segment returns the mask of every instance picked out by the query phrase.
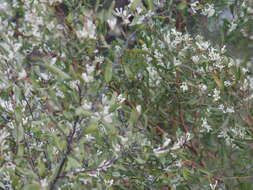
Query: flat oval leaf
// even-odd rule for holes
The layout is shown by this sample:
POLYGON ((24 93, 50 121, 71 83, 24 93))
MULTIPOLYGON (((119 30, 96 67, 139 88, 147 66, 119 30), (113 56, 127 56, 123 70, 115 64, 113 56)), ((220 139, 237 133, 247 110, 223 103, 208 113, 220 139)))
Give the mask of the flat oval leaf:
POLYGON ((50 71, 56 74, 63 79, 70 79, 71 77, 63 71, 54 65, 50 64, 45 64, 45 67, 50 71))
POLYGON ((105 70, 105 79, 106 83, 109 83, 111 81, 112 77, 112 63, 109 59, 107 62, 107 64, 105 70))
POLYGON ((98 127, 97 123, 95 122, 92 123, 88 126, 85 128, 84 132, 85 134, 89 134, 97 131, 98 127))
POLYGON ((22 141, 24 137, 24 130, 22 126, 20 124, 19 126, 15 126, 15 127, 12 132, 12 134, 16 141, 18 143, 22 141))

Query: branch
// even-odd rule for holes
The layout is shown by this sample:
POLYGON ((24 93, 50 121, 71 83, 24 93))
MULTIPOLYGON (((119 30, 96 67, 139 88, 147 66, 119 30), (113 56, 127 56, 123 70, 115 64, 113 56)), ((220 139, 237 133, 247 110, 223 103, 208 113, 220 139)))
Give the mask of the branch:
POLYGON ((73 127, 73 130, 72 130, 67 138, 67 149, 65 153, 64 154, 64 155, 61 160, 59 166, 53 179, 49 187, 49 190, 53 190, 55 186, 55 185, 60 178, 61 174, 63 170, 63 166, 64 166, 70 153, 71 153, 72 149, 73 138, 76 131, 76 126, 79 121, 79 117, 76 117, 73 127))
POLYGON ((231 177, 221 177, 216 179, 221 180, 228 180, 241 179, 248 179, 253 178, 253 176, 233 176, 231 177))

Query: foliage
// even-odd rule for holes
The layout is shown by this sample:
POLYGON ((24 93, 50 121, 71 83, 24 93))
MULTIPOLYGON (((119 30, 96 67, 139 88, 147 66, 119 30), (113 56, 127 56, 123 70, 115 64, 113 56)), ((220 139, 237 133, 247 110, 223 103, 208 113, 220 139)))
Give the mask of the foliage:
POLYGON ((121 10, 119 2, 77 0, 61 1, 34 0, 20 1, 16 0, 4 1, 0 2, 0 50, 1 54, 0 79, 0 189, 6 190, 19 189, 29 190, 108 189, 169 189, 178 190, 191 189, 198 190, 202 189, 221 190, 235 189, 252 190, 252 151, 253 113, 252 100, 253 96, 252 59, 252 14, 252 5, 250 1, 199 1, 160 0, 133 0, 121 10), (221 35, 215 37, 211 32, 221 35))

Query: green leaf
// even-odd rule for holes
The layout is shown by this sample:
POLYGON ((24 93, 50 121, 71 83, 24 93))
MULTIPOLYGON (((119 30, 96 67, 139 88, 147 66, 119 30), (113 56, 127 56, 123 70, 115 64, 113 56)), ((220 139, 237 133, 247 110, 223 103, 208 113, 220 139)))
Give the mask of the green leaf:
POLYGON ((127 78, 132 79, 134 79, 134 75, 129 66, 128 65, 124 65, 124 70, 127 77, 127 78))
POLYGON ((112 63, 108 58, 107 61, 108 59, 107 64, 105 70, 105 79, 106 83, 109 83, 111 81, 112 77, 112 63))
POLYGON ((5 189, 5 185, 1 182, 0 183, 0 187, 3 189, 5 189))
POLYGON ((39 184, 26 184, 23 188, 23 190, 40 190, 41 188, 39 184))
POLYGON ((45 174, 46 168, 46 167, 43 161, 41 160, 39 160, 37 168, 38 168, 38 172, 40 176, 43 176, 45 174))
POLYGON ((54 136, 53 137, 53 141, 59 150, 64 151, 66 148, 66 141, 63 141, 60 137, 54 136))
POLYGON ((186 180, 188 180, 190 176, 191 173, 190 172, 187 168, 183 168, 182 174, 183 172, 183 178, 186 180))
POLYGON ((17 154, 20 158, 21 157, 24 155, 24 144, 19 144, 18 146, 18 150, 17 154))
POLYGON ((94 116, 95 116, 94 113, 91 112, 86 110, 81 106, 77 108, 75 112, 76 115, 81 116, 87 117, 94 116))
POLYGON ((15 85, 13 89, 14 91, 15 98, 17 101, 21 99, 22 95, 21 89, 17 86, 15 85))
POLYGON ((72 112, 65 111, 64 110, 63 115, 67 120, 73 120, 74 117, 72 112))
POLYGON ((41 66, 44 66, 50 71, 56 74, 63 79, 71 79, 71 77, 66 73, 54 65, 50 64, 46 64, 41 66))
POLYGON ((122 175, 118 172, 112 172, 112 176, 116 177, 120 177, 122 175))
POLYGON ((22 119, 23 115, 21 109, 21 107, 16 107, 15 110, 15 119, 17 124, 18 124, 22 123, 22 119))
POLYGON ((93 122, 85 128, 84 132, 85 134, 89 134, 97 131, 98 127, 98 126, 97 122, 93 122))
POLYGON ((77 160, 72 157, 69 157, 68 159, 67 166, 67 170, 72 169, 78 168, 82 166, 81 165, 77 160))
POLYGON ((129 123, 131 127, 135 122, 136 122, 138 117, 138 113, 136 109, 132 109, 130 116, 129 123))
POLYGON ((204 169, 200 169, 199 167, 199 171, 202 172, 202 173, 208 175, 206 176, 211 176, 211 173, 208 171, 204 169))
POLYGON ((12 132, 12 134, 16 141, 18 143, 22 141, 24 137, 24 130, 22 126, 23 125, 17 125, 19 126, 15 126, 12 132))
POLYGON ((186 8, 187 7, 187 3, 181 3, 176 7, 181 10, 182 10, 186 8))
POLYGON ((140 158, 136 158, 137 163, 141 164, 145 164, 146 162, 146 161, 140 158))
POLYGON ((135 9, 140 5, 142 1, 140 0, 134 0, 131 4, 131 9, 135 9))
POLYGON ((223 88, 223 83, 219 77, 218 75, 214 74, 212 75, 215 82, 219 88, 219 89, 223 90, 224 86, 223 88))
POLYGON ((145 0, 146 4, 148 5, 148 9, 151 10, 155 9, 154 8, 154 5, 152 0, 145 0))
POLYGON ((38 178, 37 174, 35 173, 30 169, 26 168, 16 167, 16 171, 19 173, 21 173, 21 174, 26 176, 27 177, 32 180, 37 180, 38 178))

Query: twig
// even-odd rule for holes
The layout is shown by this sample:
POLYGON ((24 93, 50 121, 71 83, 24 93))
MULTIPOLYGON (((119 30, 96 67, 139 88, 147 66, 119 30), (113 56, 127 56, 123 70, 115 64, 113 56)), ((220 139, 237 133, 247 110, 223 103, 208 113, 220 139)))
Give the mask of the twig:
POLYGON ((221 178, 217 177, 216 179, 221 180, 228 180, 241 179, 248 179, 253 178, 253 176, 233 176, 231 177, 219 177, 221 178))
POLYGON ((32 118, 34 121, 34 116, 30 105, 23 91, 23 96, 25 101, 27 105, 32 118))
POLYGON ((65 153, 64 154, 64 155, 61 160, 59 166, 53 179, 49 187, 49 190, 53 190, 55 186, 55 185, 60 178, 63 168, 63 166, 64 166, 66 162, 68 157, 72 150, 72 144, 74 135, 76 131, 76 126, 79 121, 79 117, 76 117, 73 127, 72 133, 71 131, 70 134, 67 139, 67 149, 65 153))

